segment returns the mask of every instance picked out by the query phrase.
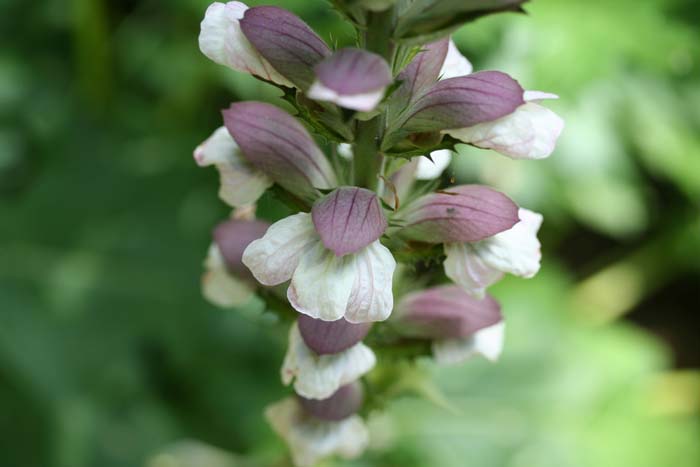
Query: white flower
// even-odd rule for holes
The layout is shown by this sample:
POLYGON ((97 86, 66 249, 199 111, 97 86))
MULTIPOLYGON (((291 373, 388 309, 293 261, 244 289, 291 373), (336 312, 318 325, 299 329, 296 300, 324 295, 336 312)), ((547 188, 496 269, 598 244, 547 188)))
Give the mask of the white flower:
POLYGON ((243 158, 237 145, 225 127, 220 127, 205 141, 194 150, 194 158, 197 164, 202 167, 213 165, 218 169, 220 176, 220 184, 219 197, 232 207, 239 207, 248 205, 255 202, 273 183, 266 175, 250 166, 243 158))
POLYGON ((273 68, 271 64, 258 53, 242 32, 240 22, 248 8, 243 2, 233 1, 225 4, 217 2, 213 3, 209 6, 201 23, 201 29, 199 37, 200 50, 209 58, 219 64, 227 66, 237 71, 248 73, 287 87, 294 87, 289 81, 273 68))
POLYGON ((347 459, 351 459, 360 455, 367 447, 369 440, 368 430, 360 416, 354 415, 340 421, 325 421, 314 418, 305 413, 296 399, 289 397, 267 407, 264 414, 274 430, 288 443, 294 463, 298 467, 311 467, 324 458, 334 455, 347 459))
POLYGON ((283 383, 288 386, 294 380, 294 389, 300 395, 308 399, 324 399, 330 397, 342 386, 358 379, 372 369, 377 362, 374 354, 369 347, 360 342, 345 350, 335 354, 318 355, 306 345, 299 331, 297 323, 293 323, 289 335, 288 350, 284 360, 281 375, 283 383))
POLYGON ((416 172, 416 179, 421 180, 430 180, 438 178, 450 164, 452 157, 452 151, 445 149, 431 152, 430 159, 424 156, 420 156, 418 159, 418 164, 416 172))
POLYGON ((242 260, 261 284, 272 286, 291 280, 288 290, 289 301, 296 310, 314 318, 329 321, 334 321, 343 317, 349 322, 354 323, 385 320, 390 314, 393 307, 392 278, 396 263, 390 251, 377 240, 357 252, 338 257, 332 251, 325 248, 308 213, 299 213, 281 220, 272 225, 263 237, 253 242, 246 248, 242 260))
POLYGON ((539 271, 541 258, 540 245, 537 234, 543 219, 540 214, 521 208, 518 213, 521 220, 510 229, 478 242, 470 243, 446 243, 444 249, 447 257, 444 263, 445 272, 447 276, 474 296, 483 297, 486 288, 500 279, 504 273, 508 273, 525 278, 531 278, 539 271))
POLYGON ((254 289, 251 284, 231 274, 227 269, 224 259, 218 246, 213 242, 209 248, 207 257, 204 264, 206 270, 202 278, 202 292, 205 298, 214 305, 225 308, 244 304, 253 296, 254 289))
POLYGON ((526 90, 524 97, 526 102, 510 114, 496 120, 486 122, 470 127, 444 131, 450 136, 483 149, 491 149, 503 155, 516 159, 542 159, 550 156, 554 150, 558 139, 564 127, 564 121, 555 113, 536 102, 543 99, 556 99, 555 95, 526 90))
POLYGON ((435 361, 439 364, 446 365, 452 365, 464 362, 477 355, 481 355, 487 359, 494 362, 498 360, 502 352, 504 341, 505 323, 502 321, 494 325, 480 330, 468 337, 464 338, 435 340, 432 345, 432 350, 435 361))

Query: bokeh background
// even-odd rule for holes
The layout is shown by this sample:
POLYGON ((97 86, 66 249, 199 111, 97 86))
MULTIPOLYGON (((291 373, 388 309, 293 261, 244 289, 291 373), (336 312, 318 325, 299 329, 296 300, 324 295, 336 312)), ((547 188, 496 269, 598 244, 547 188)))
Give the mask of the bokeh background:
MULTIPOLYGON (((250 77, 212 64, 198 51, 197 33, 208 0, 0 0, 0 431, 0 464, 4 467, 213 467, 287 465, 285 449, 260 416, 264 406, 288 393, 277 377, 286 343, 285 334, 257 301, 239 310, 218 310, 201 299, 198 282, 211 228, 229 214, 217 197, 217 173, 196 167, 190 153, 220 122, 219 110, 240 99, 276 100, 274 90, 250 77)), ((499 15, 462 28, 455 39, 477 68, 499 68, 516 76, 526 88, 556 92, 562 98, 552 105, 568 123, 558 151, 545 162, 518 162, 464 146, 449 172, 460 181, 482 180, 501 188, 523 205, 545 213, 543 270, 534 280, 505 279, 493 292, 503 303, 509 326, 504 358, 497 366, 477 360, 456 368, 438 369, 425 364, 449 403, 415 397, 400 398, 385 415, 373 417, 373 447, 363 459, 328 466, 620 467, 696 467, 700 466, 700 9, 695 0, 535 0, 526 7, 530 15, 499 15)), ((298 13, 327 40, 349 45, 352 33, 322 0, 267 0, 298 13)), ((278 215, 276 200, 265 198, 260 211, 270 219, 278 215)))

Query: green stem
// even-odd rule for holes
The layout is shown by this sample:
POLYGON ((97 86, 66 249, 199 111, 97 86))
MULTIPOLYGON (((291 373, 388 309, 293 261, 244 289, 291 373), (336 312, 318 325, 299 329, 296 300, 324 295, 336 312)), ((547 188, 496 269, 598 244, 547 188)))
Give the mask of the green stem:
MULTIPOLYGON (((358 122, 356 129, 353 170, 353 180, 355 185, 373 190, 377 190, 383 163, 383 155, 379 150, 385 127, 384 115, 380 114, 371 120, 358 122)), ((362 36, 362 44, 367 50, 385 57, 391 69, 393 63, 394 45, 392 38, 392 34, 394 27, 394 9, 391 8, 381 12, 367 12, 367 27, 362 36)))

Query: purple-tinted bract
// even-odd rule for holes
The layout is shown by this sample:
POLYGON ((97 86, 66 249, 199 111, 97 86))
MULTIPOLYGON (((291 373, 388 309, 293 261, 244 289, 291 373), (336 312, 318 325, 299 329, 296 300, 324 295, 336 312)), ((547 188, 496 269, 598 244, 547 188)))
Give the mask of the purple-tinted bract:
POLYGON ((249 7, 240 23, 241 29, 246 37, 262 56, 280 73, 301 89, 306 90, 314 80, 314 66, 332 53, 323 40, 299 18, 287 10, 272 6, 249 7))
POLYGON ((402 330, 405 334, 419 337, 435 339, 460 338, 469 336, 481 329, 494 325, 502 320, 500 306, 492 297, 488 296, 481 300, 474 298, 457 286, 441 286, 410 294, 404 297, 397 307, 397 314, 402 325, 402 330))
POLYGON ((239 146, 245 159, 287 190, 298 195, 311 194, 314 188, 330 188, 336 185, 335 177, 328 161, 304 127, 294 118, 284 111, 272 105, 258 102, 239 102, 231 105, 229 109, 222 111, 226 128, 239 146))
POLYGON ((387 226, 387 221, 382 210, 378 199, 375 193, 367 189, 355 187, 341 187, 318 201, 312 208, 312 218, 316 229, 325 247, 331 250, 338 256, 356 252, 378 239, 383 233, 387 226))
POLYGON ((518 206, 505 195, 486 186, 476 185, 464 185, 449 188, 444 191, 423 196, 410 205, 404 217, 407 226, 402 230, 402 234, 409 238, 430 243, 473 242, 481 240, 511 228, 519 221, 518 206))
POLYGON ((455 129, 469 127, 484 122, 495 120, 511 113, 524 103, 524 91, 517 81, 506 74, 495 71, 484 71, 460 77, 452 78, 440 81, 417 100, 408 112, 404 130, 413 132, 455 129))
POLYGON ((364 397, 364 392, 362 386, 357 382, 353 382, 338 389, 331 397, 321 400, 313 400, 297 396, 300 403, 305 412, 319 419, 329 421, 340 421, 356 413, 362 405, 364 397))
POLYGON ((250 276, 249 270, 243 264, 241 260, 244 251, 250 243, 262 237, 265 233, 270 224, 266 222, 257 220, 241 220, 231 219, 217 225, 213 232, 213 238, 221 253, 225 261, 228 271, 234 274, 250 276))
POLYGON ((325 87, 333 90, 341 95, 353 95, 369 93, 381 90, 392 82, 391 70, 385 60, 379 55, 356 48, 345 48, 339 50, 330 57, 315 66, 316 77, 325 87))
POLYGON ((353 346, 364 339, 371 327, 371 323, 360 323, 358 324, 350 323, 343 318, 335 321, 325 321, 300 314, 298 321, 298 325, 300 333, 304 341, 309 348, 319 355, 334 354, 341 352, 353 346))

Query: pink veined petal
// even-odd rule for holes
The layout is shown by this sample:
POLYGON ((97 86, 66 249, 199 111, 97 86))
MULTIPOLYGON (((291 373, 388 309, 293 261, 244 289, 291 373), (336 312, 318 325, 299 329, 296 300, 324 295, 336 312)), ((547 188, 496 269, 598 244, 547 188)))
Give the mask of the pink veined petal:
POLYGON ((356 413, 361 408, 364 398, 364 392, 361 384, 357 382, 353 382, 339 388, 335 393, 328 398, 320 400, 316 399, 307 399, 301 396, 298 396, 299 401, 305 412, 320 420, 335 421, 340 421, 356 413))
POLYGON ((318 354, 321 355, 338 353, 351 347, 364 339, 371 327, 370 323, 353 324, 342 318, 335 321, 326 321, 315 319, 301 313, 298 319, 298 324, 301 335, 308 347, 318 354))

